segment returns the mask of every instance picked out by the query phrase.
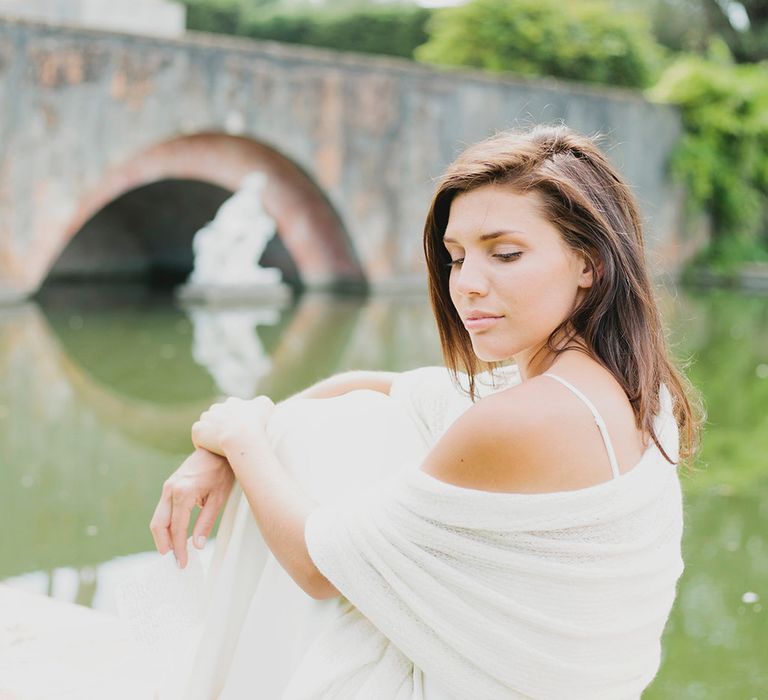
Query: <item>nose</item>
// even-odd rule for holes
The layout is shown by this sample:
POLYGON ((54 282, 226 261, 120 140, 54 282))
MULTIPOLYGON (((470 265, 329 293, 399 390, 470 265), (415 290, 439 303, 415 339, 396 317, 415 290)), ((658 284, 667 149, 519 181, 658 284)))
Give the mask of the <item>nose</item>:
POLYGON ((488 292, 488 280, 481 262, 467 255, 461 265, 453 269, 451 275, 451 282, 454 289, 457 293, 466 296, 485 296, 488 292))

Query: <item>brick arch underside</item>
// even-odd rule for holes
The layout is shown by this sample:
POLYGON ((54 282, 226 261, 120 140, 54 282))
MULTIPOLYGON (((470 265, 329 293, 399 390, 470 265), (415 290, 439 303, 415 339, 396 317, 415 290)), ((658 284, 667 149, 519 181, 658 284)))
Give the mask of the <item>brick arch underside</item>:
POLYGON ((64 248, 91 217, 122 195, 140 187, 165 180, 195 180, 212 184, 231 191, 238 190, 246 174, 256 170, 267 173, 268 181, 263 198, 265 210, 275 219, 281 241, 292 257, 301 276, 302 283, 309 287, 362 287, 365 283, 364 273, 340 218, 318 187, 296 164, 272 148, 246 138, 217 134, 200 134, 175 139, 152 147, 106 173, 98 186, 81 198, 76 212, 66 228, 60 250, 64 248))

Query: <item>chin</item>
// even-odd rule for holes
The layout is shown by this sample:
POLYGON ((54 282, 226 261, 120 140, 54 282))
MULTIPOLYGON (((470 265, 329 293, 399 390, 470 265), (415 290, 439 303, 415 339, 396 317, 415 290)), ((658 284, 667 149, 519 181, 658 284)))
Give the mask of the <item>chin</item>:
POLYGON ((477 342, 472 343, 474 353, 479 360, 489 363, 500 362, 506 361, 512 359, 515 353, 515 349, 495 347, 488 344, 477 342))

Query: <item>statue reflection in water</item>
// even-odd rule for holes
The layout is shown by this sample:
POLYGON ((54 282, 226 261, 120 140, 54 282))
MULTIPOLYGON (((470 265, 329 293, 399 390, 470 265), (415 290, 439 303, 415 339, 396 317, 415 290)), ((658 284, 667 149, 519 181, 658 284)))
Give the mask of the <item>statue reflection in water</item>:
POLYGON ((262 378, 268 374, 272 364, 256 331, 258 326, 278 324, 280 312, 273 308, 212 309, 204 307, 186 309, 193 326, 193 345, 192 352, 194 360, 208 371, 223 394, 243 398, 253 397, 262 378))

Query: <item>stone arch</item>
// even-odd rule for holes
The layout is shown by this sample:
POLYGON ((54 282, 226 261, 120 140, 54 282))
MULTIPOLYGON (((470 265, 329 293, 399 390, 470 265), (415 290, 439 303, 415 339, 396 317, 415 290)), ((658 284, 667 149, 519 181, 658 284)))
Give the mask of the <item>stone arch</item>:
MULTIPOLYGON (((169 180, 186 180, 204 182, 232 191, 237 190, 244 176, 254 170, 261 170, 269 176, 264 201, 265 209, 277 221, 278 235, 298 268, 303 285, 313 288, 359 287, 365 286, 364 273, 347 234, 339 217, 326 197, 308 175, 295 163, 271 147, 246 138, 217 133, 202 133, 166 141, 149 148, 128 161, 109 170, 97 186, 80 199, 76 211, 64 229, 60 250, 64 248, 91 217, 122 195, 149 184, 169 180)), ((51 259, 46 275, 56 261, 51 259)))

